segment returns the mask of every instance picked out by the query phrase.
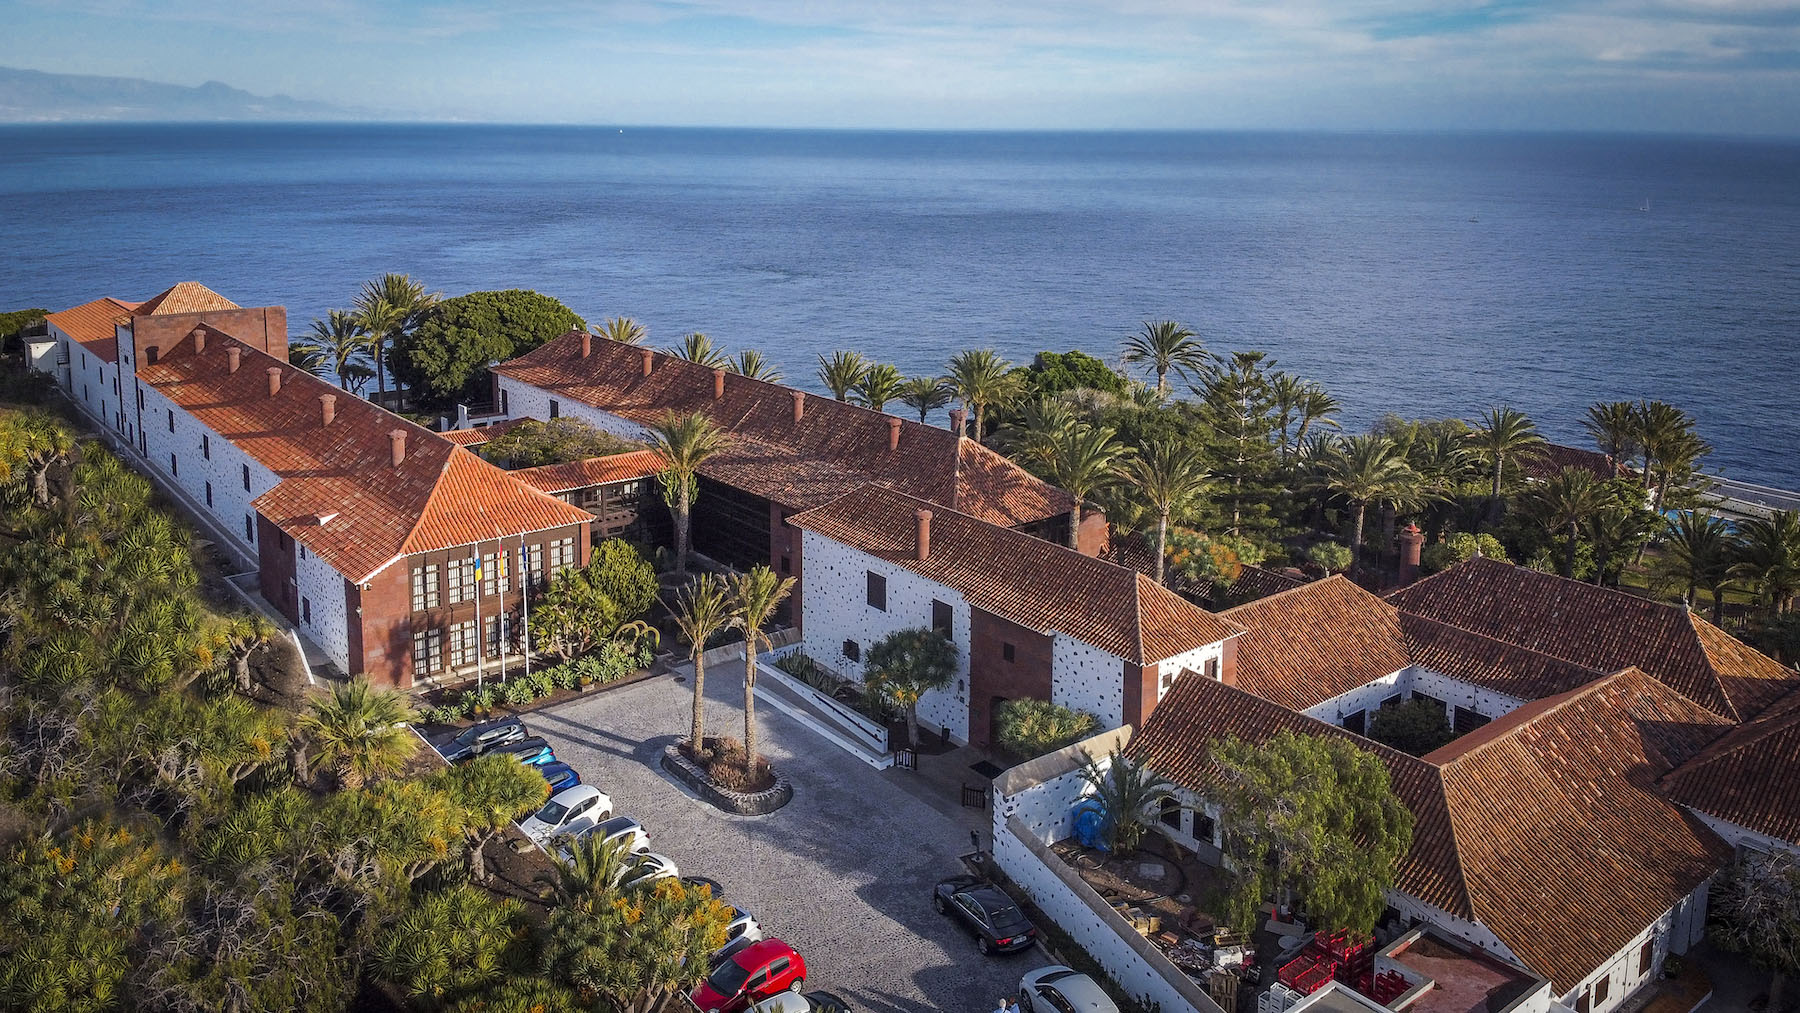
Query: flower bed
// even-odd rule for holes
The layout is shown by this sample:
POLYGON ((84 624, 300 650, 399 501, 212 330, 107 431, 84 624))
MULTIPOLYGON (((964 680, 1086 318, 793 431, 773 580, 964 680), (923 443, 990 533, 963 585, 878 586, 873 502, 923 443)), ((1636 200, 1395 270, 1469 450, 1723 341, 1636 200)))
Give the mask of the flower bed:
POLYGON ((438 704, 424 709, 420 716, 425 723, 449 725, 468 717, 482 718, 503 705, 516 709, 560 690, 577 690, 620 681, 650 666, 655 659, 648 645, 633 646, 610 642, 591 654, 516 677, 500 684, 486 686, 480 689, 447 690, 440 695, 438 704))
POLYGON ((706 770, 687 756, 680 742, 665 747, 661 761, 663 768, 709 803, 726 812, 741 815, 765 815, 777 811, 793 798, 793 790, 790 781, 770 770, 774 783, 764 790, 748 792, 737 791, 720 786, 706 770))

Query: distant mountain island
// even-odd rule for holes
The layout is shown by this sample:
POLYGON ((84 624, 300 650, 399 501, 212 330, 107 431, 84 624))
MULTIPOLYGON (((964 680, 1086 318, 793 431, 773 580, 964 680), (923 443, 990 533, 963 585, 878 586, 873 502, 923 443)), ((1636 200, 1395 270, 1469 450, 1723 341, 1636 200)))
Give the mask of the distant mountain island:
POLYGON ((259 96, 212 80, 195 88, 132 78, 66 74, 0 67, 0 123, 163 121, 273 121, 369 119, 369 112, 283 96, 259 96))

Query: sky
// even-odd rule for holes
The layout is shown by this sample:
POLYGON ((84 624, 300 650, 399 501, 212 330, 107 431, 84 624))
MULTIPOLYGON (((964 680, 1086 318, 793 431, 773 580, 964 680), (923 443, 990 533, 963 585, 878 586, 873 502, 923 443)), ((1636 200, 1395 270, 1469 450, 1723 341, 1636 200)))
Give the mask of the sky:
POLYGON ((1057 0, 1031 4, 976 0, 590 0, 379 2, 370 0, 0 0, 9 64, 50 71, 128 76, 191 85, 214 79, 253 92, 327 101, 391 117, 514 122, 874 128, 1029 129, 1578 129, 1800 135, 1800 3, 1771 0, 1440 0, 1057 0))

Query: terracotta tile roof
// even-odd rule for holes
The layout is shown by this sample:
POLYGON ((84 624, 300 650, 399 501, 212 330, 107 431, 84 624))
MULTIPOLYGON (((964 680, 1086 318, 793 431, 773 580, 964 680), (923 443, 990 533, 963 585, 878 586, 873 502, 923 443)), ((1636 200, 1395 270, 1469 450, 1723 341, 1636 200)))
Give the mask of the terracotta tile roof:
POLYGON ((1800 768, 1800 689, 1779 700, 1754 719, 1738 726, 1663 778, 1662 787, 1670 797, 1701 812, 1778 839, 1800 843, 1800 778, 1793 773, 1800 768))
POLYGON ((575 462, 514 470, 510 473, 512 477, 548 494, 557 494, 577 489, 647 478, 658 473, 664 466, 664 458, 656 451, 644 450, 587 459, 575 462))
POLYGON ((1304 710, 1414 664, 1524 701, 1559 693, 1601 677, 1600 672, 1403 612, 1340 575, 1297 587, 1221 613, 1249 631, 1237 644, 1235 685, 1293 710, 1304 710))
POLYGON ((168 315, 240 308, 236 304, 198 282, 189 281, 179 283, 135 307, 130 313, 134 316, 168 315))
POLYGON ((580 332, 573 332, 498 367, 496 372, 543 389, 554 396, 593 406, 644 426, 671 412, 703 411, 735 437, 732 446, 703 465, 700 473, 797 511, 819 506, 865 484, 878 483, 997 524, 1014 527, 1069 512, 1073 501, 1067 493, 1030 475, 1006 458, 945 430, 902 418, 899 448, 889 451, 889 415, 806 393, 802 421, 793 421, 793 388, 727 374, 724 398, 715 398, 713 370, 658 352, 652 352, 653 370, 649 377, 642 376, 641 349, 594 337, 589 358, 580 358, 580 332))
POLYGON ((1345 737, 1376 753, 1388 768, 1394 789, 1415 813, 1414 845, 1396 868, 1396 888, 1418 899, 1488 928, 1530 969, 1553 980, 1559 993, 1571 989, 1730 859, 1731 849, 1703 824, 1655 791, 1655 779, 1702 748, 1729 723, 1637 670, 1627 670, 1515 711, 1423 759, 1413 758, 1212 680, 1187 675, 1177 681, 1128 750, 1165 776, 1203 795, 1215 781, 1207 744, 1230 734, 1252 742, 1266 741, 1280 731, 1345 737))
POLYGON ((1546 479, 1568 468, 1583 470, 1602 480, 1618 477, 1621 471, 1608 461, 1606 455, 1594 450, 1555 444, 1544 444, 1536 454, 1523 461, 1524 474, 1529 478, 1546 479))
POLYGON ((85 348, 87 352, 105 363, 117 362, 117 341, 116 324, 125 319, 138 304, 109 297, 103 297, 68 309, 46 315, 46 320, 85 348))
POLYGON ((1060 632, 1135 664, 1150 664, 1239 634, 1242 627, 1198 608, 1139 573, 881 486, 867 485, 824 506, 792 516, 789 522, 957 589, 974 606, 1041 632, 1060 632), (916 510, 932 510, 929 558, 916 559, 916 510))
POLYGON ((528 420, 524 419, 513 419, 487 426, 442 431, 439 435, 453 443, 471 449, 478 447, 494 439, 528 420))
POLYGON ((254 508, 349 579, 361 583, 402 555, 469 544, 496 537, 592 521, 588 513, 531 488, 437 435, 209 327, 205 352, 196 354, 191 340, 169 346, 156 363, 140 365, 139 377, 280 477, 280 483, 253 502, 254 508), (404 464, 394 466, 389 434, 396 429, 407 434, 404 464), (334 423, 322 425, 320 394, 336 396, 334 423), (239 371, 228 371, 226 344, 242 348, 239 371), (267 391, 269 368, 281 369, 281 390, 272 398, 267 391))
POLYGON ((1681 607, 1652 602, 1629 594, 1478 557, 1389 595, 1387 600, 1402 610, 1596 670, 1612 671, 1636 665, 1698 703, 1726 717, 1741 721, 1800 684, 1800 675, 1755 652, 1681 607))

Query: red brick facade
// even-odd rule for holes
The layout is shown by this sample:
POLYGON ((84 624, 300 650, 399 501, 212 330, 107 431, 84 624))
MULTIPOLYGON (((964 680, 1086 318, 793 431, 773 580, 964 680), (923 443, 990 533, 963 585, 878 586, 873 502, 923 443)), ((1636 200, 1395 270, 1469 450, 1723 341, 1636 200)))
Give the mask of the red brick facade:
POLYGON ((970 608, 971 630, 969 690, 969 742, 982 748, 991 744, 993 724, 993 709, 1000 701, 1026 698, 1048 700, 1052 698, 1053 638, 978 608, 970 608), (1012 655, 1010 661, 1006 656, 1009 645, 1012 655))

